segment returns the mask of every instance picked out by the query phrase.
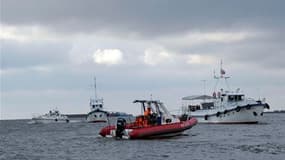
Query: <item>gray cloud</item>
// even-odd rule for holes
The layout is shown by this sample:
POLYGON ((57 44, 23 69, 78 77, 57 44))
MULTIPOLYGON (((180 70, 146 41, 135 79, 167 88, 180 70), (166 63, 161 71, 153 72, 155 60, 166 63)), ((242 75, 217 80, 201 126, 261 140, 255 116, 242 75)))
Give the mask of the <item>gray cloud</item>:
POLYGON ((265 28, 271 27, 276 28, 284 28, 284 23, 283 19, 285 2, 281 0, 268 1, 266 0, 240 1, 229 1, 225 0, 217 1, 206 0, 200 1, 191 1, 187 0, 178 2, 169 0, 155 1, 134 1, 130 0, 124 1, 109 0, 105 1, 98 1, 88 0, 83 2, 66 0, 60 1, 53 0, 49 1, 44 1, 30 0, 21 2, 14 0, 2 0, 1 11, 1 19, 2 23, 14 25, 29 25, 34 24, 48 27, 55 31, 68 32, 92 32, 103 30, 120 33, 128 33, 133 32, 137 33, 141 36, 146 36, 149 38, 156 35, 170 34, 182 32, 190 30, 225 30, 240 27, 252 27, 261 26, 265 28))
POLYGON ((70 46, 66 44, 62 43, 55 43, 43 41, 42 42, 38 41, 28 42, 24 43, 20 43, 15 41, 7 40, 2 40, 1 43, 1 56, 1 69, 5 70, 6 69, 12 69, 32 67, 38 66, 49 65, 59 64, 65 62, 63 61, 67 61, 67 59, 66 52, 67 54, 70 47, 70 46))
POLYGON ((251 40, 242 42, 234 45, 225 45, 223 49, 225 54, 228 59, 231 59, 240 63, 243 63, 247 65, 252 65, 257 64, 260 68, 267 69, 275 69, 283 71, 285 70, 285 65, 282 59, 285 59, 285 46, 281 43, 285 42, 284 35, 284 33, 265 33, 265 35, 259 36, 251 40))

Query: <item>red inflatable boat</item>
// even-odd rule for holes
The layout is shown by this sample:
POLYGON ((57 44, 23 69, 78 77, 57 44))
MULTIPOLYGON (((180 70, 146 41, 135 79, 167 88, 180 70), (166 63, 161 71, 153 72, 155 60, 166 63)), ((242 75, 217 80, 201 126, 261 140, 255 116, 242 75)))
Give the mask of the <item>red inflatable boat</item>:
POLYGON ((136 100, 134 103, 138 102, 142 104, 142 108, 145 114, 137 117, 136 116, 136 121, 132 123, 127 124, 125 119, 119 118, 116 125, 107 126, 101 129, 100 135, 104 137, 112 137, 130 139, 140 139, 161 138, 170 137, 180 135, 186 130, 192 128, 197 122, 196 118, 191 118, 185 117, 181 120, 170 114, 161 102, 157 101, 136 100))

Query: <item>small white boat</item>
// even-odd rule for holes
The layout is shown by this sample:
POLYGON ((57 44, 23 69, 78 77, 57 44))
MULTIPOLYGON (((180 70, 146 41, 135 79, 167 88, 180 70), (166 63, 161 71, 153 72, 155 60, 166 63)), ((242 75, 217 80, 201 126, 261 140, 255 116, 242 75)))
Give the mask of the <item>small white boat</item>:
POLYGON ((33 121, 36 123, 56 123, 63 122, 68 123, 69 121, 68 117, 64 115, 60 114, 60 112, 58 110, 54 109, 55 110, 50 110, 49 113, 39 116, 35 117, 32 118, 32 122, 33 121))
POLYGON ((87 122, 93 123, 102 122, 107 122, 108 118, 107 120, 107 113, 108 112, 104 111, 103 107, 104 103, 103 102, 103 98, 99 99, 97 98, 96 83, 96 78, 94 78, 94 85, 95 97, 94 99, 90 98, 90 106, 91 110, 87 115, 87 122))
POLYGON ((107 122, 107 112, 103 110, 103 99, 90 99, 90 102, 91 110, 87 115, 87 122, 94 122, 92 123, 101 122, 107 122))
POLYGON ((247 97, 238 89, 235 91, 230 91, 227 81, 228 77, 225 76, 225 71, 223 70, 221 64, 221 75, 218 77, 214 76, 217 81, 215 88, 217 88, 218 83, 221 79, 225 81, 229 89, 225 91, 221 88, 218 92, 214 91, 212 96, 206 95, 198 95, 183 97, 182 100, 183 107, 182 108, 183 112, 193 117, 197 118, 198 123, 216 123, 231 124, 254 123, 258 123, 261 119, 263 115, 264 109, 269 109, 269 104, 265 103, 265 99, 261 100, 255 100, 252 98, 247 97))

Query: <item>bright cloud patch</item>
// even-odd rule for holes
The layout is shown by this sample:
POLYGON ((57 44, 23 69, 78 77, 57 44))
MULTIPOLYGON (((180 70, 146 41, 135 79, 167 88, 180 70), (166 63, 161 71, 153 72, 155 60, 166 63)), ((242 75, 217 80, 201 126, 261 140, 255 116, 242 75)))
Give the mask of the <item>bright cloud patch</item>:
POLYGON ((45 40, 54 41, 58 41, 63 38, 56 35, 51 32, 50 32, 43 27, 37 26, 25 26, 19 27, 0 24, 0 39, 7 40, 12 40, 20 42, 26 42, 38 40, 45 40))
POLYGON ((215 32, 203 33, 196 32, 192 33, 189 33, 187 36, 187 38, 192 40, 193 41, 197 41, 202 43, 203 42, 231 42, 240 41, 245 39, 253 35, 249 34, 251 33, 243 32, 215 32))
POLYGON ((260 36, 261 36, 260 33, 252 31, 253 32, 242 31, 238 32, 189 32, 185 34, 181 34, 170 36, 163 37, 157 40, 161 43, 167 46, 169 45, 174 46, 185 46, 189 47, 197 45, 201 45, 209 43, 233 43, 243 41, 253 37, 260 36))
POLYGON ((148 48, 150 49, 146 49, 144 53, 144 63, 150 65, 155 65, 157 64, 171 61, 172 57, 172 55, 163 49, 161 48, 148 48))
POLYGON ((209 64, 215 61, 216 60, 212 57, 208 56, 203 56, 196 54, 192 54, 194 55, 188 55, 187 59, 187 63, 190 64, 209 64))
POLYGON ((122 54, 121 50, 117 49, 102 49, 104 50, 99 49, 98 50, 97 49, 93 55, 93 58, 95 63, 100 64, 113 65, 121 63, 123 60, 123 52, 122 54))

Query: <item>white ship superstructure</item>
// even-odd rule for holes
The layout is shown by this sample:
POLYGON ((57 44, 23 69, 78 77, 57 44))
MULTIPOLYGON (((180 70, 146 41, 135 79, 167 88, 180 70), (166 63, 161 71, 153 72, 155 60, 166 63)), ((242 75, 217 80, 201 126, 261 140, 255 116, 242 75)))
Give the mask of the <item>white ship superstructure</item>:
POLYGON ((220 77, 214 76, 217 81, 215 89, 220 80, 224 80, 226 82, 228 90, 221 89, 218 91, 214 91, 212 96, 206 95, 198 95, 183 97, 182 99, 183 105, 182 109, 184 113, 188 114, 193 117, 197 118, 198 123, 227 123, 231 124, 240 123, 258 123, 262 117, 264 109, 269 109, 269 105, 265 101, 265 99, 261 100, 255 100, 252 98, 247 97, 238 89, 234 91, 230 91, 227 81, 228 77, 225 76, 225 72, 222 68, 222 62, 220 71, 221 73, 220 77))

